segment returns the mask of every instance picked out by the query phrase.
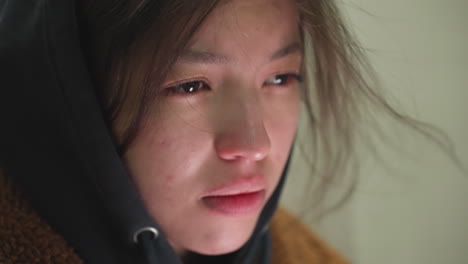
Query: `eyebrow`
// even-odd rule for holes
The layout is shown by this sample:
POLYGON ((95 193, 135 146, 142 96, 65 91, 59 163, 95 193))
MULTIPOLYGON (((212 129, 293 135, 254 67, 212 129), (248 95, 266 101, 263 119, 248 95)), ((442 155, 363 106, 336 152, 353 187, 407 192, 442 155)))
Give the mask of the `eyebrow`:
MULTIPOLYGON (((186 63, 197 64, 225 64, 229 63, 232 59, 228 56, 209 52, 198 51, 194 50, 184 50, 179 57, 179 61, 186 63)), ((294 54, 302 54, 302 47, 298 42, 294 42, 274 52, 270 57, 270 61, 276 60, 294 54)))
POLYGON ((296 53, 301 55, 302 53, 302 47, 298 42, 294 42, 281 49, 277 50, 279 51, 274 52, 270 58, 270 60, 276 60, 296 53))

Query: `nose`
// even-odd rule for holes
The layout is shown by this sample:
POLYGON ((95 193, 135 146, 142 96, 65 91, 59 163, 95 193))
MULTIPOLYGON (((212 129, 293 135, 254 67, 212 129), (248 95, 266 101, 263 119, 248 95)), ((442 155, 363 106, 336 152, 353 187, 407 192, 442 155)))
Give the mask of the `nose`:
POLYGON ((216 133, 214 145, 217 154, 221 159, 230 161, 237 160, 245 160, 258 161, 262 160, 269 154, 271 145, 269 136, 265 124, 263 116, 262 109, 260 102, 255 96, 251 95, 243 98, 239 96, 236 100, 235 97, 228 98, 224 103, 220 104, 222 111, 218 111, 217 117, 219 126, 216 133))

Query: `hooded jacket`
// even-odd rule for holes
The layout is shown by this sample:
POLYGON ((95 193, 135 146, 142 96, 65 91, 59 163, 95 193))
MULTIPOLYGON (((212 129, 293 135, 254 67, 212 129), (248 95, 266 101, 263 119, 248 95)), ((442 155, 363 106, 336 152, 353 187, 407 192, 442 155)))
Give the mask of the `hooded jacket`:
MULTIPOLYGON (((79 264, 84 262, 61 236, 53 231, 32 209, 19 190, 15 188, 14 184, 0 172, 0 263, 5 264, 21 263, 36 264, 48 263, 61 264, 79 264)), ((331 249, 320 239, 309 231, 307 227, 282 208, 278 209, 271 222, 270 228, 272 247, 272 264, 346 264, 347 262, 331 249)))
MULTIPOLYGON (((148 214, 120 159, 105 122, 86 66, 80 45, 74 0, 0 0, 0 168, 19 188, 40 219, 59 235, 84 263, 182 264, 169 244, 163 232, 148 214), (158 231, 158 236, 145 232, 138 236, 139 230, 153 228, 158 231)), ((235 252, 217 257, 195 256, 197 263, 236 263, 240 264, 271 263, 271 239, 268 225, 276 209, 287 170, 287 164, 279 184, 263 210, 251 238, 242 248, 235 252)))

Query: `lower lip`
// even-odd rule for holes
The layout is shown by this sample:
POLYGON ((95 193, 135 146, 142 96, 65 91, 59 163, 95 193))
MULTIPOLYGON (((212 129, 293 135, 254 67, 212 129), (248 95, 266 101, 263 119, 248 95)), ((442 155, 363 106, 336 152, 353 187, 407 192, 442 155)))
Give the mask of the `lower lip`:
POLYGON ((262 205, 264 199, 265 193, 264 191, 259 191, 257 192, 247 193, 235 195, 221 196, 210 196, 202 198, 202 200, 206 206, 218 212, 229 215, 244 215, 253 213, 258 212, 262 205))

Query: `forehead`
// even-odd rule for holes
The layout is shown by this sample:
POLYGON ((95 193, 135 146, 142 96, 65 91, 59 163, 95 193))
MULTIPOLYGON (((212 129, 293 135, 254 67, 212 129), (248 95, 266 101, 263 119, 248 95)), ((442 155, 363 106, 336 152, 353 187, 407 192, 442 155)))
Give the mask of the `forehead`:
POLYGON ((300 41, 297 11, 293 0, 231 0, 219 6, 209 15, 200 28, 194 35, 189 45, 189 49, 204 52, 210 52, 218 54, 223 54, 236 60, 244 58, 253 58, 257 56, 265 57, 280 48, 286 46, 291 43, 300 41))

